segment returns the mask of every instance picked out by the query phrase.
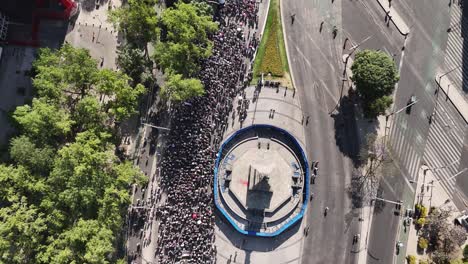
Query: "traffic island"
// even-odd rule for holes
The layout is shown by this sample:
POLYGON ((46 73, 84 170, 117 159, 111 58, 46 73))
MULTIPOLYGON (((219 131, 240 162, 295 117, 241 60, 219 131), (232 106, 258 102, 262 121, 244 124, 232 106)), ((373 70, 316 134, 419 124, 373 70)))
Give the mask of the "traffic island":
POLYGON ((284 38, 280 12, 280 0, 270 0, 270 2, 267 19, 261 40, 255 58, 253 72, 254 77, 251 84, 255 84, 262 78, 262 74, 264 80, 280 82, 283 87, 293 88, 289 72, 289 68, 285 46, 284 42, 284 38))
POLYGON ((297 140, 285 130, 269 125, 252 125, 236 132, 223 143, 217 155, 214 180, 214 194, 216 207, 238 233, 245 235, 264 237, 273 237, 280 234, 301 220, 307 206, 309 194, 309 177, 308 164, 306 156, 297 140))

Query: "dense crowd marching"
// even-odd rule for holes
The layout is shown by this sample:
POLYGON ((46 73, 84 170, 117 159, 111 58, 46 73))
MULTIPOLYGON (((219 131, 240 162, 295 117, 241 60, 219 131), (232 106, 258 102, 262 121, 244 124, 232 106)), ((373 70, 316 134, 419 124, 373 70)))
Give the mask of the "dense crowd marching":
MULTIPOLYGON (((234 0, 226 3, 220 12, 219 20, 220 24, 219 31, 212 37, 214 44, 212 56, 204 62, 199 76, 205 87, 206 92, 205 96, 191 99, 183 103, 174 109, 173 116, 173 125, 167 144, 164 156, 161 162, 160 185, 167 197, 153 213, 160 222, 156 253, 159 263, 173 263, 185 258, 191 263, 215 263, 215 249, 212 244, 214 240, 214 207, 212 190, 213 168, 216 155, 216 151, 226 127, 229 113, 232 109, 232 102, 236 95, 244 95, 243 90, 252 78, 248 65, 252 63, 253 56, 259 40, 255 36, 257 24, 257 18, 258 4, 253 0, 234 0)), ((157 201, 161 197, 158 190, 157 198, 150 201, 157 201)))

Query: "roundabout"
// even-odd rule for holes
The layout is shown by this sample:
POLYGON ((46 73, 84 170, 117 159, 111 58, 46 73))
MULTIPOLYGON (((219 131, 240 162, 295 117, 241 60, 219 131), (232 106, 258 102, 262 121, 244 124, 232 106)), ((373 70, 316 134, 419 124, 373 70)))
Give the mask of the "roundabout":
POLYGON ((214 172, 214 196, 216 206, 221 213, 235 229, 242 234, 263 237, 272 237, 280 234, 301 220, 307 206, 309 194, 309 175, 307 159, 302 148, 296 139, 286 131, 277 127, 269 125, 252 125, 235 132, 224 141, 218 152, 214 172))

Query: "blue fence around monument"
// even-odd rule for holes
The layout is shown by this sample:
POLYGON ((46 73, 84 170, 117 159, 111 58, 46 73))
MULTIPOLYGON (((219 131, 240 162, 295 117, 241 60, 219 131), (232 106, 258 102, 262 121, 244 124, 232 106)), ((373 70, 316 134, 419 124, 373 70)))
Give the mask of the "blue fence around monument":
POLYGON ((290 133, 283 129, 274 126, 261 124, 253 125, 241 129, 232 134, 221 146, 218 152, 214 172, 214 196, 215 204, 218 209, 237 231, 245 235, 264 237, 273 237, 279 235, 300 220, 303 216, 307 207, 309 199, 309 169, 307 157, 299 143, 290 133), (302 159, 302 163, 305 171, 305 182, 304 186, 305 190, 303 200, 303 202, 300 213, 295 217, 287 222, 280 228, 274 232, 270 233, 243 230, 235 223, 231 216, 227 213, 223 207, 218 204, 218 167, 221 160, 224 147, 240 134, 244 133, 257 128, 265 128, 277 131, 284 134, 291 140, 294 145, 295 149, 299 151, 300 155, 299 159, 302 159))

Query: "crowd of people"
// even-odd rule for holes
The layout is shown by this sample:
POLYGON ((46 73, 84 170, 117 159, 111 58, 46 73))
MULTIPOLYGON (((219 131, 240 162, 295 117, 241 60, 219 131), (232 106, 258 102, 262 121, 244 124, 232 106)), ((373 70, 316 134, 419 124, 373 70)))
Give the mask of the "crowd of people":
POLYGON ((160 182, 161 189, 167 197, 156 210, 155 215, 160 222, 156 253, 159 263, 172 263, 185 259, 190 263, 215 263, 214 232, 214 206, 212 186, 213 180, 213 172, 216 155, 223 133, 227 127, 228 115, 232 109, 233 98, 243 94, 243 90, 250 81, 253 75, 249 73, 253 55, 259 40, 255 36, 258 6, 255 0, 233 0, 226 3, 221 9, 218 18, 220 23, 219 30, 212 38, 214 44, 211 58, 203 62, 203 66, 199 76, 205 87, 206 92, 204 96, 191 99, 177 106, 173 112, 172 126, 161 163, 160 182))

